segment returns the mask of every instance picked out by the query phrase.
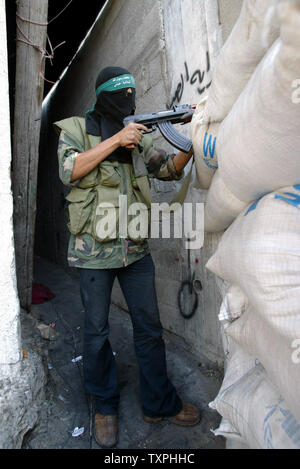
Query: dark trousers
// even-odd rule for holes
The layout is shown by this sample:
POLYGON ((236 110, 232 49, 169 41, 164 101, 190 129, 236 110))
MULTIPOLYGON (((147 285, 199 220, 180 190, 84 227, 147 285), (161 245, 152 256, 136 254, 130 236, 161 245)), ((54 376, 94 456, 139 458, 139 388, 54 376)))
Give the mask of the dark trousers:
POLYGON ((117 370, 114 357, 108 337, 109 333, 108 317, 111 299, 111 293, 115 277, 117 277, 126 300, 132 320, 135 350, 139 366, 140 387, 143 410, 144 414, 150 417, 161 416, 175 416, 182 408, 182 403, 167 375, 165 347, 162 337, 162 328, 159 316, 155 286, 155 270, 152 258, 150 254, 126 267, 115 269, 80 269, 80 279, 81 295, 85 311, 84 354, 84 378, 87 391, 95 397, 95 411, 106 415, 117 414, 119 396, 117 370))

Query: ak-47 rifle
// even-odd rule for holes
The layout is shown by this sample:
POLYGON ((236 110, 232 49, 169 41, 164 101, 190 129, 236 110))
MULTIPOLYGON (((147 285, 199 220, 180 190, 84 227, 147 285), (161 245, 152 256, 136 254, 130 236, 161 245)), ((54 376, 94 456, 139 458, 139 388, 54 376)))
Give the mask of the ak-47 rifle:
POLYGON ((175 106, 171 109, 148 114, 132 115, 126 117, 123 122, 125 126, 131 123, 137 123, 142 124, 150 130, 154 131, 158 128, 165 139, 172 145, 179 150, 188 154, 192 147, 192 141, 177 132, 173 126, 173 124, 181 123, 182 125, 190 122, 196 106, 187 105, 175 106))

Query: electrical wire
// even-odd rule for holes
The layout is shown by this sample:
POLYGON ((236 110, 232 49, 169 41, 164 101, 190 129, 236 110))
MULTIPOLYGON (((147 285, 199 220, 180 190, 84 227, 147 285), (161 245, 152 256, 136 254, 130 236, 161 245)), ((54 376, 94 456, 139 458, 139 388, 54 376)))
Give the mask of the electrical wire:
MULTIPOLYGON (((50 41, 48 34, 47 33, 47 38, 50 48, 50 54, 46 49, 40 45, 34 44, 24 33, 16 21, 16 26, 19 32, 25 39, 17 38, 16 40, 24 43, 37 49, 41 54, 41 59, 39 69, 39 74, 43 80, 51 84, 55 84, 55 82, 46 79, 42 71, 42 64, 44 59, 50 59, 51 65, 54 58, 54 51, 59 47, 67 42, 65 40, 53 48, 50 41)), ((68 4, 53 18, 49 22, 45 23, 40 23, 23 17, 16 12, 16 17, 22 21, 39 26, 47 26, 59 17, 68 7, 74 0, 70 0, 68 4)))
POLYGON ((26 22, 36 25, 41 26, 47 26, 50 24, 60 16, 68 7, 73 1, 74 0, 70 0, 68 4, 53 18, 48 22, 46 23, 42 23, 36 22, 32 20, 27 19, 18 14, 16 14, 17 17, 23 21, 26 22))
POLYGON ((23 37, 25 39, 17 38, 17 41, 22 42, 38 50, 41 54, 41 58, 39 68, 39 74, 43 80, 48 82, 49 83, 54 84, 56 83, 51 81, 47 79, 46 79, 42 71, 42 64, 44 59, 50 59, 50 60, 52 64, 52 60, 54 57, 54 53, 55 49, 56 49, 65 43, 67 41, 64 41, 59 44, 53 48, 50 41, 49 37, 47 34, 47 39, 49 43, 51 51, 50 53, 43 47, 39 45, 33 43, 25 34, 21 29, 19 25, 16 22, 16 26, 19 32, 23 37))
POLYGON ((70 0, 68 4, 53 18, 47 23, 48 25, 58 18, 68 7, 73 1, 74 0, 70 0))

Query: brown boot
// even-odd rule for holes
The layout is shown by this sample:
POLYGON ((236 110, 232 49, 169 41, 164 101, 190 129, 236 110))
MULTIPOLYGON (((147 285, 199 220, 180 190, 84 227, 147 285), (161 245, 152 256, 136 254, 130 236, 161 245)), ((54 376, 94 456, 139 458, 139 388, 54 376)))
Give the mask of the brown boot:
POLYGON ((160 422, 164 420, 168 420, 172 423, 182 426, 194 426, 200 422, 200 413, 196 406, 188 403, 183 403, 183 407, 181 411, 176 415, 172 417, 159 417, 153 418, 145 416, 144 417, 145 422, 154 423, 160 422))
POLYGON ((95 416, 94 434, 96 442, 102 447, 107 448, 116 446, 118 438, 118 424, 117 415, 103 415, 99 413, 96 413, 95 416))

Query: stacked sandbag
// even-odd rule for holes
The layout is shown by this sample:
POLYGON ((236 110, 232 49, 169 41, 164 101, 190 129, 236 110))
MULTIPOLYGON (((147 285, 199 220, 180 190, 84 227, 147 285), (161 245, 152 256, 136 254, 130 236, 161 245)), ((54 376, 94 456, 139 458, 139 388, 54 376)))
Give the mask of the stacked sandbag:
MULTIPOLYGON (((218 166, 209 189, 205 210, 205 231, 221 231, 228 228, 206 267, 216 274, 219 283, 223 281, 228 285, 219 315, 225 358, 225 376, 219 394, 210 406, 221 414, 222 422, 215 434, 226 436, 229 446, 257 448, 300 448, 300 403, 299 399, 300 377, 300 160, 298 155, 300 146, 300 106, 293 100, 295 81, 300 75, 300 0, 281 0, 276 7, 280 21, 280 36, 268 50, 219 128, 214 149, 218 166)), ((206 105, 201 116, 204 121, 206 105)), ((270 26, 273 19, 268 12, 270 26)))
MULTIPOLYGON (((270 380, 265 370, 260 363, 251 368, 237 381, 229 386, 223 385, 216 399, 210 404, 211 408, 217 410, 231 426, 228 434, 232 439, 232 435, 241 435, 241 442, 245 442, 250 449, 300 449, 300 425, 290 411, 285 400, 280 395, 270 380)), ((249 365, 251 361, 251 357, 249 355, 249 365)), ((227 436, 224 431, 222 435, 227 436)))
POLYGON ((214 177, 209 191, 205 212, 205 231, 223 231, 235 219, 242 207, 268 193, 285 186, 298 184, 300 179, 300 160, 299 156, 300 140, 300 106, 292 101, 293 83, 300 74, 300 1, 282 1, 278 7, 279 16, 281 24, 280 35, 258 66, 229 113, 220 126, 215 150, 218 156, 218 170, 214 177))
POLYGON ((220 277, 232 284, 239 286, 249 300, 249 302, 268 325, 284 338, 291 341, 300 337, 300 185, 282 189, 267 195, 246 208, 228 229, 222 237, 216 252, 207 263, 206 267, 220 277))
POLYGON ((222 179, 218 170, 217 170, 214 176, 208 193, 204 210, 204 228, 206 232, 217 232, 222 231, 227 228, 240 212, 244 209, 247 204, 238 199, 227 187, 222 179))
POLYGON ((212 84, 209 90, 207 101, 202 102, 198 105, 192 121, 192 137, 198 181, 201 188, 206 189, 210 186, 211 180, 218 165, 216 146, 216 138, 220 124, 227 115, 260 61, 279 34, 278 22, 274 20, 276 16, 275 7, 277 0, 245 0, 239 17, 231 33, 223 47, 217 60, 212 79, 212 84))
MULTIPOLYGON (((251 306, 239 319, 234 321, 226 330, 227 335, 230 337, 246 351, 250 354, 255 356, 260 361, 267 373, 269 379, 277 389, 279 394, 283 397, 290 411, 300 423, 300 405, 299 401, 300 379, 300 361, 295 353, 295 358, 293 358, 294 349, 292 348, 293 342, 284 339, 265 322, 260 315, 256 313, 251 306)), ((300 350, 300 343, 298 347, 300 350)))
POLYGON ((228 286, 221 307, 219 317, 221 326, 225 358, 225 377, 220 392, 212 405, 223 417, 222 424, 215 434, 221 434, 231 440, 240 438, 240 442, 252 448, 300 448, 300 402, 299 398, 300 380, 300 184, 281 189, 267 195, 246 207, 222 237, 216 252, 208 262, 206 267, 217 275, 218 282, 222 279, 228 286))
MULTIPOLYGON (((222 388, 233 385, 237 381, 244 375, 246 369, 251 369, 256 363, 254 358, 249 359, 248 353, 243 353, 240 347, 227 333, 227 329, 235 319, 239 318, 245 310, 247 303, 247 299, 239 287, 230 284, 219 277, 216 277, 216 282, 219 288, 222 298, 222 302, 218 318, 220 322, 220 330, 224 354, 224 369, 225 377, 222 388)), ((212 431, 215 436, 222 436, 226 438, 226 449, 247 449, 248 447, 241 434, 235 429, 231 423, 223 417, 218 428, 212 431)), ((211 407, 215 408, 212 402, 211 407)))
POLYGON ((295 417, 294 411, 299 413, 298 395, 300 374, 298 365, 292 363, 291 356, 291 351, 266 323, 256 315, 248 300, 242 292, 235 284, 228 289, 221 306, 219 317, 222 332, 225 360, 225 374, 222 386, 216 398, 209 406, 219 412, 222 416, 222 420, 218 429, 212 432, 217 436, 222 436, 226 438, 226 448, 231 449, 259 448, 292 449, 300 448, 300 419, 295 417))
POLYGON ((203 117, 205 122, 221 122, 227 115, 250 78, 255 69, 269 48, 279 36, 279 26, 276 20, 276 15, 275 8, 278 2, 275 0, 244 0, 240 14, 229 36, 220 53, 213 73, 213 77, 203 117))

